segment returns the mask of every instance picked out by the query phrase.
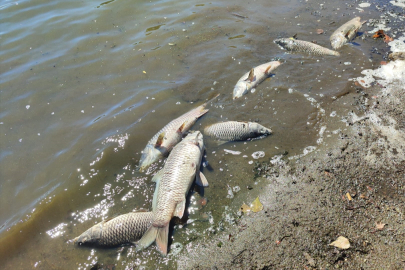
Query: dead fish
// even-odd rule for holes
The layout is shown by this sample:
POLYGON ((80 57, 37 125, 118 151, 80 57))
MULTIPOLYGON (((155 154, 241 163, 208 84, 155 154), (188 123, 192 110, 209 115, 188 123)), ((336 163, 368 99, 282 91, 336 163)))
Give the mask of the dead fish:
POLYGON ((345 44, 353 39, 356 35, 358 30, 362 25, 365 22, 361 22, 361 17, 357 17, 347 22, 341 26, 335 31, 333 33, 330 38, 330 40, 332 48, 336 50, 340 48, 345 44))
POLYGON ((294 52, 302 52, 311 54, 316 55, 332 55, 339 56, 340 54, 341 53, 326 48, 308 41, 298 40, 291 38, 279 38, 281 39, 276 39, 273 41, 283 49, 294 52))
MULTIPOLYGON (((201 116, 208 112, 208 109, 205 109, 208 103, 207 102, 192 110, 173 120, 165 126, 151 138, 142 152, 141 158, 139 162, 139 166, 141 171, 145 170, 148 167, 154 162, 158 161, 161 158, 166 157, 175 145, 181 140, 183 136, 193 125, 201 116)), ((216 95, 213 99, 219 96, 220 95, 216 95)))
POLYGON ((278 61, 273 61, 261 65, 251 69, 248 73, 244 74, 238 81, 235 86, 233 92, 233 100, 240 97, 259 84, 264 80, 270 76, 271 72, 277 68, 282 63, 278 61))
POLYGON ((173 216, 182 218, 185 208, 186 196, 195 178, 197 184, 204 186, 209 186, 205 177, 200 171, 201 160, 204 150, 203 135, 198 131, 194 131, 189 134, 178 144, 174 147, 167 160, 163 168, 151 179, 156 183, 156 187, 152 202, 153 212, 152 224, 142 237, 138 243, 137 250, 145 249, 155 241, 159 251, 165 256, 167 253, 169 223, 173 216))
POLYGON ((90 244, 102 246, 114 246, 129 243, 135 243, 135 241, 139 240, 151 224, 153 215, 152 212, 133 212, 124 214, 108 220, 100 222, 87 230, 78 237, 74 238, 74 242, 80 245, 85 244, 90 244))
POLYGON ((230 121, 224 122, 214 124, 209 126, 204 129, 204 134, 215 138, 219 140, 226 141, 234 141, 245 140, 254 138, 265 135, 268 135, 272 133, 272 130, 254 122, 247 122, 230 121))

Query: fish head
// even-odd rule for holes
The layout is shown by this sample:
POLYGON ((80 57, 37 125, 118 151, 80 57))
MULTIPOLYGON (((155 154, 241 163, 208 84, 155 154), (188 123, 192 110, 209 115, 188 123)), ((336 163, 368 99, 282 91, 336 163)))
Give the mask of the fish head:
POLYGON ((200 131, 190 131, 190 133, 182 140, 184 141, 191 142, 197 145, 200 149, 204 149, 203 135, 202 134, 200 131))
POLYGON ((143 171, 153 163, 157 161, 158 159, 162 157, 162 153, 152 145, 147 145, 143 151, 142 150, 142 155, 139 163, 139 167, 140 171, 143 171))
POLYGON ((260 136, 264 135, 268 135, 272 134, 272 130, 261 125, 257 123, 251 123, 250 128, 253 132, 260 136))
POLYGON ((330 40, 332 48, 336 50, 337 49, 338 49, 343 46, 346 41, 347 40, 343 37, 343 33, 342 35, 337 35, 331 36, 330 40))
POLYGON ((78 237, 76 237, 73 242, 79 245, 86 244, 95 244, 101 239, 102 233, 102 225, 100 224, 98 224, 94 226, 87 230, 78 237))
POLYGON ((233 99, 235 99, 239 98, 243 95, 247 93, 248 89, 247 83, 244 81, 239 81, 235 86, 233 92, 233 99))
POLYGON ((293 40, 288 38, 278 38, 280 39, 275 39, 273 42, 278 45, 282 48, 285 49, 289 47, 289 45, 293 43, 293 40))

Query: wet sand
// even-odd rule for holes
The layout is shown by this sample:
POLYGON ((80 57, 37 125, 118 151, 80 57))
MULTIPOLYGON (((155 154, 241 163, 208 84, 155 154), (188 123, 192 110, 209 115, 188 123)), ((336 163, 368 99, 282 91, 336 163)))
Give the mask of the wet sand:
MULTIPOLYGON (((240 216, 236 215, 234 223, 221 232, 211 235, 209 241, 197 241, 188 247, 189 252, 180 258, 178 264, 179 269, 332 269, 336 268, 349 269, 404 269, 405 265, 405 131, 405 98, 404 94, 405 80, 393 82, 383 88, 380 83, 368 89, 353 85, 356 91, 340 98, 331 104, 329 110, 337 110, 345 104, 353 104, 353 110, 346 110, 345 121, 330 121, 327 125, 338 131, 338 137, 326 138, 324 147, 299 159, 294 160, 282 159, 274 164, 270 162, 264 162, 255 167, 256 177, 266 177, 268 185, 258 197, 264 206, 263 211, 240 216), (342 249, 329 245, 340 236, 348 238, 351 246, 347 249, 342 249)), ((404 62, 401 68, 405 74, 404 62)))

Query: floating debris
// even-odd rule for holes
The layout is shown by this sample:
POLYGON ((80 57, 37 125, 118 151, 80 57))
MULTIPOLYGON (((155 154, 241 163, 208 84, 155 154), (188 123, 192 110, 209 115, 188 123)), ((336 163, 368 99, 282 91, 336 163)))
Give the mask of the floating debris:
POLYGON ((239 155, 242 153, 240 151, 236 151, 225 149, 224 148, 224 152, 234 155, 239 155))
POLYGON ((251 209, 248 205, 247 206, 244 202, 240 209, 241 212, 245 214, 250 212, 251 210, 251 209))
POLYGON ((253 158, 256 159, 263 158, 265 156, 265 152, 263 151, 257 151, 258 152, 254 152, 252 155, 253 158))

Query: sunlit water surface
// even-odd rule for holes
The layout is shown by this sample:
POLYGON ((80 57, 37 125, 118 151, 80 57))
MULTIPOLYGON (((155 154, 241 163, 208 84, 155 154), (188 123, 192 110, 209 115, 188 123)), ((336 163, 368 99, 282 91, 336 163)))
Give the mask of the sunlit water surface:
MULTIPOLYGON (((176 253, 192 248, 194 239, 208 237, 229 224, 242 202, 251 203, 267 180, 254 177, 255 163, 281 157, 293 159, 317 149, 325 136, 334 134, 324 126, 325 117, 329 117, 328 104, 340 96, 355 90, 350 79, 359 76, 361 70, 377 66, 388 48, 381 40, 356 38, 356 45, 344 46, 341 57, 287 54, 273 43, 273 39, 298 34, 298 38, 329 47, 329 36, 339 25, 356 16, 368 19, 380 17, 374 4, 361 9, 356 1, 263 1, 114 1, 4 1, 0 3, 1 25, 1 95, 0 130, 1 151, 0 228, 2 269, 87 269, 96 263, 127 268, 135 266, 157 267, 175 266, 176 253), (217 93, 222 94, 207 107, 211 110, 192 127, 202 131, 205 125, 225 120, 256 121, 273 130, 274 134, 264 139, 219 145, 207 139, 206 159, 210 165, 203 170, 211 186, 203 190, 193 187, 188 210, 188 219, 174 220, 171 240, 172 248, 168 258, 159 257, 154 246, 137 254, 133 246, 102 249, 75 246, 69 241, 99 221, 140 208, 150 209, 154 185, 150 178, 163 163, 156 164, 147 174, 136 171, 141 151, 152 136, 171 120, 213 97, 217 93), (265 81, 254 90, 236 101, 232 100, 233 86, 242 75, 253 67, 275 59, 282 59, 283 64, 265 81), (241 151, 240 155, 227 154, 223 149, 241 151), (316 29, 323 29, 324 34, 318 35, 316 29), (257 160, 257 151, 264 151, 257 160)), ((373 28, 365 25, 362 32, 373 28)))

